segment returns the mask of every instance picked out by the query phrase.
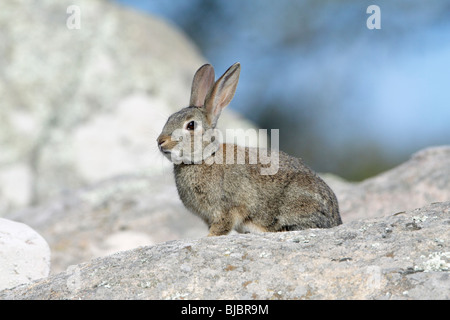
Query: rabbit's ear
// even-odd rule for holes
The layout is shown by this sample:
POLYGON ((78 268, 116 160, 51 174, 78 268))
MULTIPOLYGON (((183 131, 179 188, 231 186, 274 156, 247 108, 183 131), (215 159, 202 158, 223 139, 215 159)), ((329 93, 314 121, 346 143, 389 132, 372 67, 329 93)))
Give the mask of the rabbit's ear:
POLYGON ((205 106, 208 120, 214 128, 222 110, 224 108, 230 103, 235 93, 237 85, 239 80, 240 70, 240 63, 235 63, 217 80, 214 86, 209 93, 206 98, 205 102, 205 106))
POLYGON ((211 89, 214 84, 215 76, 214 72, 214 68, 209 64, 205 64, 197 70, 194 76, 192 84, 190 102, 190 106, 200 107, 204 106, 206 96, 211 89))

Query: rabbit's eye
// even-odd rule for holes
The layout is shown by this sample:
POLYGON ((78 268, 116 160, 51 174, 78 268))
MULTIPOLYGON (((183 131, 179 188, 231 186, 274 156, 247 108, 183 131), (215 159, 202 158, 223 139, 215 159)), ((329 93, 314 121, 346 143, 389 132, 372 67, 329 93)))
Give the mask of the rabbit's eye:
POLYGON ((195 129, 197 125, 195 121, 191 121, 187 124, 186 128, 187 130, 191 130, 189 131, 195 130, 195 129))

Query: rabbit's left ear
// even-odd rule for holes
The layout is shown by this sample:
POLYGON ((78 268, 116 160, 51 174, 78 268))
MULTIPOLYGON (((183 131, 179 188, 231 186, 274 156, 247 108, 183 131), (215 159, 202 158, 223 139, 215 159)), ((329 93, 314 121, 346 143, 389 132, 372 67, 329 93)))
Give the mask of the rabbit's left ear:
POLYGON ((197 70, 194 76, 192 84, 190 102, 189 106, 203 107, 204 105, 206 96, 213 86, 215 78, 214 68, 209 64, 205 64, 197 70))
POLYGON ((216 124, 222 110, 224 108, 230 103, 235 93, 237 85, 239 80, 240 70, 240 63, 235 63, 218 79, 211 90, 206 97, 205 106, 207 117, 213 128, 216 124))

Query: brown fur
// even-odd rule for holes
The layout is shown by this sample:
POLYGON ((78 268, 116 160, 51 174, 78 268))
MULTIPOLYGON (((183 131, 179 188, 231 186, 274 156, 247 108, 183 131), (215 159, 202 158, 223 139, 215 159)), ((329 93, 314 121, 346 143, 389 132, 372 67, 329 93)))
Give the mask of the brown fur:
MULTIPOLYGON (((235 228, 239 231, 251 230, 253 226, 257 226, 262 231, 285 231, 309 228, 328 228, 342 223, 340 217, 336 197, 329 187, 299 159, 290 157, 284 153, 280 153, 280 166, 278 172, 274 175, 259 175, 261 164, 204 164, 198 165, 184 164, 174 165, 174 169, 177 188, 181 199, 187 208, 201 217, 208 225, 210 229, 210 235, 217 235, 226 234, 235 228)), ((242 147, 234 146, 235 152, 242 147)), ((222 145, 219 154, 226 146, 222 145)), ((249 148, 244 148, 247 155, 249 148)))

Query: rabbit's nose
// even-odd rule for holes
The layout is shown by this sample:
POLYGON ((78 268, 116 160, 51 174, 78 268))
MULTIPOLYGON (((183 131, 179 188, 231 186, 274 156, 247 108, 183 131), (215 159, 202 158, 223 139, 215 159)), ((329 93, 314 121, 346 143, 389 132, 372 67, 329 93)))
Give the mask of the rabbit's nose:
POLYGON ((164 147, 164 145, 168 143, 170 141, 170 137, 168 136, 164 136, 160 135, 157 139, 158 148, 162 151, 163 151, 164 147))
POLYGON ((160 135, 157 139, 157 143, 160 150, 162 146, 166 141, 165 138, 161 136, 160 135))

